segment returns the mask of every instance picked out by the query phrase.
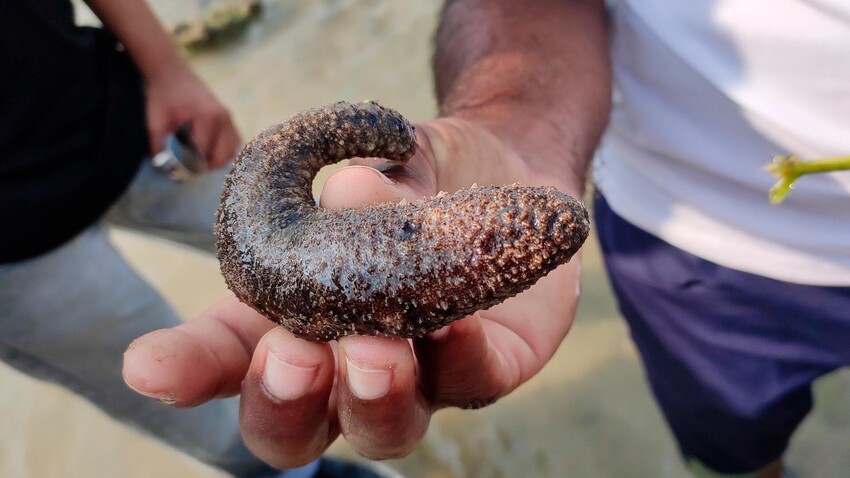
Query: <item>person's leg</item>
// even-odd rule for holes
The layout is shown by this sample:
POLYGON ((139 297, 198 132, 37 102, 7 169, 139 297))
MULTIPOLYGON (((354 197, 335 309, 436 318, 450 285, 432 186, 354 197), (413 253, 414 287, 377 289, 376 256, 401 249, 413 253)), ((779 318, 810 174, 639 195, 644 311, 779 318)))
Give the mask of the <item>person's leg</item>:
POLYGON ((0 359, 28 375, 60 384, 87 398, 113 417, 142 429, 207 463, 239 476, 269 476, 275 472, 252 456, 242 443, 238 430, 238 405, 235 399, 215 401, 193 409, 174 409, 132 392, 122 380, 122 360, 125 349, 134 339, 152 330, 179 325, 179 316, 124 261, 117 251, 109 244, 101 227, 93 227, 59 249, 30 260, 0 266, 0 351, 0 359))
POLYGON ((108 223, 179 242, 209 252, 215 252, 213 228, 224 179, 228 168, 222 168, 185 181, 175 181, 168 178, 146 161, 140 168, 128 190, 110 210, 105 217, 108 223))
POLYGON ((601 198, 596 201, 595 220, 609 276, 621 310, 627 320, 655 396, 691 469, 699 476, 777 477, 781 470, 781 457, 794 430, 812 407, 810 384, 814 379, 847 363, 841 344, 850 342, 850 321, 845 312, 850 306, 850 288, 827 288, 784 283, 724 268, 675 248, 618 217, 601 198))

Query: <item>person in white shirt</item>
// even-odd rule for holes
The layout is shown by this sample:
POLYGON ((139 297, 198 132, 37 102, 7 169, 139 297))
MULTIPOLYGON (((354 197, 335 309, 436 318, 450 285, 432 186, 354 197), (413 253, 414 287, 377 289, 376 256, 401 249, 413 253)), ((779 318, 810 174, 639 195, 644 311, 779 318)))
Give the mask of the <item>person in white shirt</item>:
POLYGON ((850 363, 850 171, 804 178, 781 206, 769 203, 767 193, 775 179, 763 170, 776 154, 812 158, 850 155, 850 2, 779 0, 766 5, 755 1, 707 0, 688 2, 645 0, 617 2, 613 7, 612 56, 615 82, 613 114, 595 164, 594 177, 600 194, 596 202, 596 221, 611 281, 643 360, 652 389, 690 466, 699 474, 754 472, 754 476, 773 477, 782 475, 781 457, 794 430, 812 407, 811 381, 850 363))

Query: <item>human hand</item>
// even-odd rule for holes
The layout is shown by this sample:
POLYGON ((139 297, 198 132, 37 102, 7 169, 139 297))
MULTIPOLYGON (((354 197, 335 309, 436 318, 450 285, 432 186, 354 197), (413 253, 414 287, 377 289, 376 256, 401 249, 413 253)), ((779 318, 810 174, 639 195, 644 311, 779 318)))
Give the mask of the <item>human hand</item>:
MULTIPOLYGON (((234 299, 226 299, 190 322, 172 329, 155 331, 135 341, 125 354, 124 377, 136 391, 179 406, 192 406, 214 398, 241 393, 241 429, 247 445, 259 457, 273 466, 284 468, 305 464, 323 452, 341 433, 358 452, 373 459, 400 457, 411 452, 427 430, 431 414, 442 406, 479 407, 504 396, 533 376, 551 357, 571 325, 578 297, 578 258, 547 275, 526 292, 499 305, 456 322, 421 339, 409 340, 351 336, 327 345, 301 340, 234 299)), ((443 119, 418 126, 420 149, 407 166, 380 171, 362 165, 381 166, 381 160, 361 159, 331 176, 324 189, 321 206, 331 208, 354 207, 378 202, 408 200, 468 186, 475 181, 481 184, 522 182, 531 185, 550 181, 529 171, 521 160, 487 131, 461 120, 443 119)))
POLYGON ((234 157, 241 142, 240 137, 227 109, 220 103, 200 79, 182 59, 176 59, 173 66, 160 68, 155 75, 146 76, 147 112, 147 122, 151 151, 153 155, 161 150, 166 136, 184 124, 190 124, 194 142, 207 161, 207 166, 212 169, 224 166, 234 157))
POLYGON ((213 169, 227 164, 235 155, 241 140, 227 110, 215 97, 193 71, 175 47, 171 38, 144 1, 84 0, 129 52, 145 81, 147 124, 151 154, 155 155, 162 150, 167 135, 187 123, 191 125, 194 142, 207 161, 208 167, 213 169))

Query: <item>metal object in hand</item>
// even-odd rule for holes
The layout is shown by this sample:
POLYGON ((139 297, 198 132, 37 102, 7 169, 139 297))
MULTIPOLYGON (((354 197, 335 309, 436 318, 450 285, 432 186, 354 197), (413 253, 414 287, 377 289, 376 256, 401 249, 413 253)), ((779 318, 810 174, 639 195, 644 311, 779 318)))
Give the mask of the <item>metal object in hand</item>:
POLYGON ((207 167, 205 159, 192 141, 190 125, 183 125, 166 138, 163 150, 152 157, 153 165, 173 180, 182 181, 195 177, 206 171, 207 167))

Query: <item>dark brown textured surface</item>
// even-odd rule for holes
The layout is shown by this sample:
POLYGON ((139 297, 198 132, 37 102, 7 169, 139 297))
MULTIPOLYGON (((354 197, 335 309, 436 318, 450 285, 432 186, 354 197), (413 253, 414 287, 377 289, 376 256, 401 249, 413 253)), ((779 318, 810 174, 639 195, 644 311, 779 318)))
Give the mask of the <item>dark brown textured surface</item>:
POLYGON ((416 149, 413 128, 396 112, 371 103, 339 103, 301 113, 262 132, 244 148, 226 181, 216 229, 219 259, 226 282, 238 298, 301 337, 324 341, 352 334, 417 337, 481 309, 488 308, 524 290, 577 252, 589 232, 588 214, 582 203, 550 187, 492 186, 466 189, 409 203, 381 204, 361 209, 327 210, 315 206, 309 186, 320 167, 351 157, 381 157, 395 161, 406 161, 416 149))

